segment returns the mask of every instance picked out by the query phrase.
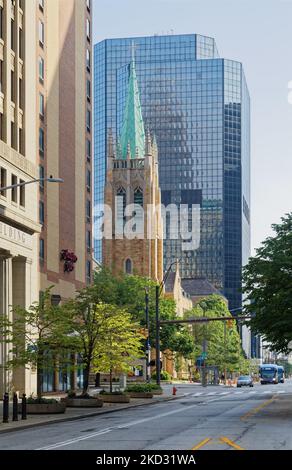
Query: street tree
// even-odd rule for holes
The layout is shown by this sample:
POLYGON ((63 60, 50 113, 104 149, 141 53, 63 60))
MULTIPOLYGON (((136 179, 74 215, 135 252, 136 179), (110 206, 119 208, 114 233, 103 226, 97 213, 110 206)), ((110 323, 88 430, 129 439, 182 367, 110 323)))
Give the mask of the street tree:
POLYGON ((245 306, 245 313, 251 314, 250 326, 255 333, 261 335, 264 340, 268 342, 274 351, 287 353, 289 349, 289 344, 292 340, 292 225, 292 212, 281 219, 281 223, 272 225, 275 235, 266 239, 260 248, 256 250, 256 255, 250 259, 243 272, 244 292, 247 302, 245 306))
MULTIPOLYGON (((225 369, 230 372, 244 372, 246 368, 245 359, 241 345, 240 335, 237 330, 236 322, 232 320, 226 320, 226 324, 224 328, 224 321, 216 321, 204 323, 196 323, 192 324, 192 333, 194 341, 195 358, 201 357, 203 350, 203 342, 206 341, 207 349, 207 356, 204 364, 210 366, 218 366, 223 373, 225 369)), ((190 312, 185 313, 185 318, 209 318, 224 317, 232 319, 225 300, 219 295, 212 295, 202 299, 190 312)))
POLYGON ((48 288, 43 294, 39 302, 35 302, 30 308, 26 309, 19 306, 13 307, 9 316, 3 316, 1 323, 0 342, 4 342, 8 347, 8 360, 4 367, 9 370, 15 370, 21 367, 28 367, 36 369, 37 377, 37 396, 40 401, 42 394, 43 370, 51 371, 55 370, 57 361, 59 367, 63 367, 68 361, 68 353, 70 350, 70 342, 68 326, 63 308, 59 306, 52 305, 51 300, 51 288, 48 288))
POLYGON ((101 329, 101 334, 102 340, 97 345, 96 354, 93 363, 93 367, 98 371, 108 372, 110 379, 110 394, 113 391, 112 384, 113 373, 128 372, 131 368, 135 360, 145 356, 142 347, 142 341, 144 337, 138 324, 133 323, 131 314, 123 309, 110 306, 107 306, 109 314, 101 329))

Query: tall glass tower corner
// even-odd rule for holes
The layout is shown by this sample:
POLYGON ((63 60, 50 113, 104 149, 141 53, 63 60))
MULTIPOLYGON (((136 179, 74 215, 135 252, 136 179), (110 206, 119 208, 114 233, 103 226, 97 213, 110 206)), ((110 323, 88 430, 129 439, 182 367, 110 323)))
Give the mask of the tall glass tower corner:
MULTIPOLYGON (((94 52, 94 130, 95 148, 94 171, 94 204, 103 203, 107 155, 107 134, 110 127, 115 137, 120 136, 133 47, 135 43, 135 62, 140 91, 143 116, 146 128, 156 135, 159 153, 159 172, 163 204, 195 204, 200 206, 200 247, 192 251, 182 251, 182 240, 166 239, 164 243, 164 260, 165 268, 176 259, 181 259, 182 278, 205 277, 228 298, 230 310, 242 306, 241 281, 241 271, 249 256, 250 250, 250 112, 249 95, 242 64, 238 62, 220 58, 214 39, 196 34, 110 39, 97 43, 94 52)), ((95 239, 95 256, 100 262, 102 258, 102 243, 95 239)))

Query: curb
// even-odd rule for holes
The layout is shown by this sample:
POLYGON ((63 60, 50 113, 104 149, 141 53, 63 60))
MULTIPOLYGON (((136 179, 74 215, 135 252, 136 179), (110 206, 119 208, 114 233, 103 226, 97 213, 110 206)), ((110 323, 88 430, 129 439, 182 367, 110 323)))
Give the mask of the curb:
POLYGON ((130 405, 126 407, 119 407, 115 409, 111 409, 97 412, 93 412, 85 415, 81 415, 70 417, 65 417, 60 419, 56 419, 37 423, 29 423, 25 425, 21 425, 17 427, 8 429, 0 429, 0 434, 6 434, 30 429, 40 427, 46 426, 52 424, 62 423, 71 421, 75 421, 79 420, 98 416, 110 413, 113 413, 117 411, 121 411, 139 407, 153 405, 170 401, 183 398, 180 396, 173 397, 169 397, 162 400, 151 401, 143 403, 138 403, 130 405))

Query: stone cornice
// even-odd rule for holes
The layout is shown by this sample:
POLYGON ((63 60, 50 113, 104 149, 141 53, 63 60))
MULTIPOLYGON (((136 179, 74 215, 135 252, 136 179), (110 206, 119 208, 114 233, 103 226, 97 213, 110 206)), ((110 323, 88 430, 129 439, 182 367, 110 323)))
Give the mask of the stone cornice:
POLYGON ((38 177, 38 171, 36 166, 22 155, 15 151, 2 141, 0 141, 0 156, 4 159, 9 163, 27 175, 33 178, 38 177))

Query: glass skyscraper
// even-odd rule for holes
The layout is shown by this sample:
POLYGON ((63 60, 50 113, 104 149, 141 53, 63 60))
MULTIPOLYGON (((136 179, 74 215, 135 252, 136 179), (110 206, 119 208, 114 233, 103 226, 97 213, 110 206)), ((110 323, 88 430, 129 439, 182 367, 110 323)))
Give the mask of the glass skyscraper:
MULTIPOLYGON (((164 245, 164 258, 165 268, 176 259, 181 259, 182 278, 205 277, 229 299, 229 309, 236 309, 242 306, 241 283, 241 271, 250 253, 250 112, 249 95, 242 64, 238 62, 220 58, 214 39, 193 34, 103 40, 95 46, 94 81, 94 98, 95 102, 94 123, 95 142, 94 203, 103 203, 108 130, 112 129, 115 138, 120 135, 132 54, 135 46, 135 60, 145 127, 156 135, 159 154, 160 184, 163 204, 200 204, 200 247, 192 251, 182 251, 182 240, 166 239, 164 245)), ((101 242, 95 239, 95 257, 101 261, 101 242)))

